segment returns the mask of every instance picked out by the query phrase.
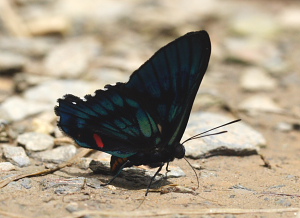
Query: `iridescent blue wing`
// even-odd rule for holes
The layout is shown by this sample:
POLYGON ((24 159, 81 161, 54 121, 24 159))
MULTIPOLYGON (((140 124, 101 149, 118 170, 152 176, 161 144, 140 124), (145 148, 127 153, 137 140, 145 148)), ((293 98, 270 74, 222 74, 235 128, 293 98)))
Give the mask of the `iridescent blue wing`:
POLYGON ((164 146, 169 147, 179 143, 187 124, 194 99, 207 68, 211 51, 211 46, 208 34, 204 31, 189 33, 179 38, 157 51, 153 56, 131 75, 130 80, 124 85, 128 92, 135 93, 136 96, 139 96, 141 102, 151 111, 157 115, 157 121, 161 128, 164 146))
POLYGON ((80 146, 100 150, 121 158, 126 158, 141 153, 148 153, 165 149, 171 149, 173 145, 178 144, 184 132, 195 96, 205 73, 208 63, 210 55, 210 42, 208 34, 204 31, 189 33, 179 38, 162 48, 157 52, 135 72, 131 76, 128 82, 124 84, 120 83, 115 86, 107 86, 107 90, 97 90, 94 97, 89 95, 82 99, 72 95, 67 95, 62 99, 57 100, 59 104, 55 109, 56 114, 60 117, 58 125, 64 132, 75 140, 80 146))
POLYGON ((150 113, 145 110, 140 103, 134 99, 120 93, 119 87, 123 84, 119 84, 116 86, 108 86, 108 90, 97 90, 94 96, 88 95, 81 99, 72 95, 67 95, 63 98, 58 100, 59 105, 55 109, 56 114, 60 117, 58 124, 61 130, 76 141, 76 143, 83 147, 90 148, 103 151, 122 158, 128 157, 138 152, 143 152, 148 151, 162 139, 156 122, 150 113))

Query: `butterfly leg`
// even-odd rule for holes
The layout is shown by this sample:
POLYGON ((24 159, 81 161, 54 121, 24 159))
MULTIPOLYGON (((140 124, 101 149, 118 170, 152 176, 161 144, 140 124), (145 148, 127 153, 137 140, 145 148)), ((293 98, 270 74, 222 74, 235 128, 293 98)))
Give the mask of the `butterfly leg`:
POLYGON ((119 169, 117 172, 113 177, 113 178, 106 183, 102 184, 102 186, 104 186, 108 185, 116 179, 123 169, 124 168, 128 166, 129 164, 130 166, 130 162, 128 159, 119 169))
POLYGON ((167 162, 166 169, 165 178, 163 179, 167 180, 167 176, 168 172, 172 171, 170 170, 169 170, 168 166, 169 168, 169 162, 167 162))
POLYGON ((166 172, 170 172, 172 170, 169 170, 168 166, 169 168, 169 162, 167 162, 166 171, 166 172))
POLYGON ((158 174, 161 170, 164 165, 163 161, 154 175, 151 179, 151 180, 147 188, 145 195, 146 197, 148 194, 148 193, 153 181, 154 181, 154 179, 158 174))

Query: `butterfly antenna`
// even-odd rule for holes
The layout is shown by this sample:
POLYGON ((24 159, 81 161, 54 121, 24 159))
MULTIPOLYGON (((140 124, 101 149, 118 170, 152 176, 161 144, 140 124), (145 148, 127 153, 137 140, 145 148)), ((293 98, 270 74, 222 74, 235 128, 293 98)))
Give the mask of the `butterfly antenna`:
POLYGON ((204 137, 209 136, 221 134, 225 133, 228 131, 223 131, 215 133, 208 134, 206 135, 202 135, 216 129, 232 124, 237 122, 241 121, 241 119, 237 119, 237 120, 232 121, 219 126, 213 128, 203 132, 195 135, 185 140, 182 144, 186 143, 188 141, 195 139, 204 137))
POLYGON ((200 185, 199 184, 199 178, 196 171, 195 170, 195 169, 188 160, 184 157, 184 159, 192 169, 193 170, 197 180, 197 189, 198 189, 200 185))

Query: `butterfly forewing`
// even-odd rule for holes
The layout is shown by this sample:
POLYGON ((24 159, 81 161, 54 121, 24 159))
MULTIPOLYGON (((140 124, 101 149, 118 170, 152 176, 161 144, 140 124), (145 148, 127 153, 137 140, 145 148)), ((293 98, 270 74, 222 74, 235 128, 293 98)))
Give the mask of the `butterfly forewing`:
POLYGON ((163 140, 170 146, 179 143, 187 124, 190 112, 197 92, 208 65, 211 48, 209 37, 205 31, 194 32, 189 33, 177 39, 159 50, 150 59, 131 75, 130 80, 124 86, 130 90, 138 90, 141 100, 151 112, 159 117, 157 119, 162 127, 163 140))

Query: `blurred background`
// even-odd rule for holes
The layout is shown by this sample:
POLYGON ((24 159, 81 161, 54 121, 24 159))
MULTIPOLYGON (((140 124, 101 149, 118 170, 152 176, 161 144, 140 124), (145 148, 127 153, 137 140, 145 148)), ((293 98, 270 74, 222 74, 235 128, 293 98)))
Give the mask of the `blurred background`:
MULTIPOLYGON (((245 98, 234 97, 240 92, 252 92, 263 91, 275 99, 285 95, 291 84, 299 85, 299 51, 300 3, 296 1, 243 1, 195 0, 187 2, 180 0, 171 1, 165 0, 160 1, 148 0, 144 1, 72 0, 47 0, 43 1, 33 0, 1 0, 0 7, 1 12, 0 33, 0 99, 2 103, 8 101, 13 95, 16 105, 15 110, 19 110, 18 103, 28 103, 32 101, 42 109, 47 103, 54 104, 56 99, 66 93, 81 94, 90 93, 108 83, 113 83, 117 81, 127 81, 129 75, 154 53, 158 49, 170 41, 190 31, 205 29, 210 35, 212 42, 212 58, 210 62, 208 78, 204 80, 204 84, 209 83, 209 78, 212 78, 215 90, 222 94, 225 99, 235 104, 245 98), (73 79, 72 84, 61 79, 73 79)), ((1 116, 2 119, 18 120, 32 114, 20 114, 16 111, 9 109, 9 118, 1 116)), ((282 107, 291 102, 292 95, 282 100, 282 107)), ((294 108, 290 104, 292 112, 299 113, 299 108, 294 108)), ((32 112, 39 112, 38 108, 32 112)))
POLYGON ((300 5, 299 1, 246 1, 194 0, 187 2, 180 0, 169 1, 165 0, 160 1, 150 0, 143 1, 75 0, 0 0, 0 103, 0 118, 7 121, 17 121, 46 110, 52 110, 57 98, 67 93, 71 93, 82 96, 87 93, 91 93, 109 83, 128 81, 128 76, 158 49, 172 40, 188 32, 204 29, 209 32, 212 42, 212 58, 200 92, 212 92, 227 103, 241 110, 264 110, 268 112, 281 113, 284 109, 293 115, 300 113, 298 92, 300 83, 299 72, 299 50, 300 5))

